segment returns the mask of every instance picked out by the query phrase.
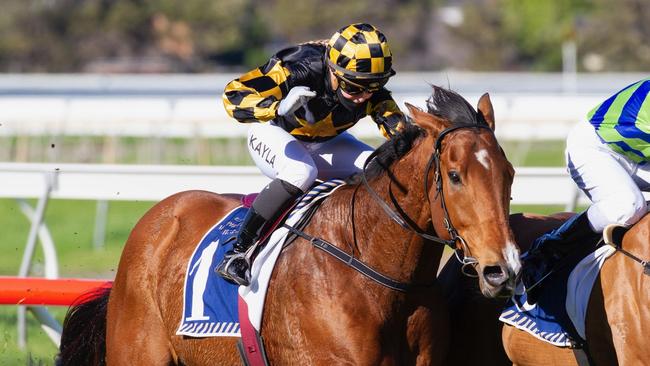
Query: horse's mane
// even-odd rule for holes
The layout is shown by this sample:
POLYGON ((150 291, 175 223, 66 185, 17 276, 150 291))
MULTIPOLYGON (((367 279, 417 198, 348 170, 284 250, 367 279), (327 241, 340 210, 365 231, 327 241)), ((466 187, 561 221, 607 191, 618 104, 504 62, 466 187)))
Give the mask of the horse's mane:
MULTIPOLYGON (((452 126, 463 125, 485 125, 486 123, 481 114, 477 112, 464 98, 455 92, 432 84, 433 91, 431 96, 427 101, 427 112, 435 116, 450 121, 452 126)), ((423 129, 412 123, 408 123, 406 128, 400 133, 388 140, 376 149, 376 156, 368 165, 366 169, 366 175, 369 179, 375 177, 386 171, 394 162, 400 159, 414 146, 416 141, 425 134, 423 129)))

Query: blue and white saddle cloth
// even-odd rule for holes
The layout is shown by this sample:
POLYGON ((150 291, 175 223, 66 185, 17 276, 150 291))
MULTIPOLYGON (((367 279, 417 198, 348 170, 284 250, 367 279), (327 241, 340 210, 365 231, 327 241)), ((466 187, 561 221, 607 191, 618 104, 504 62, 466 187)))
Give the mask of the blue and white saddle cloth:
POLYGON ((608 245, 603 245, 582 259, 575 265, 569 265, 559 269, 545 280, 544 287, 539 289, 540 294, 536 304, 529 304, 521 280, 514 294, 509 300, 499 319, 500 321, 525 331, 539 339, 556 346, 563 347, 576 347, 585 341, 585 320, 588 302, 592 287, 605 260, 615 252, 615 248, 608 245))
POLYGON ((226 281, 213 271, 223 258, 225 253, 232 248, 233 240, 227 241, 237 234, 249 208, 237 207, 207 232, 196 248, 189 263, 185 280, 183 318, 176 334, 195 337, 218 336, 239 336, 239 324, 237 308, 237 286, 226 281))
MULTIPOLYGON (((189 261, 185 278, 182 319, 176 334, 193 337, 230 336, 240 337, 238 299, 242 299, 247 304, 249 321, 259 331, 261 324, 261 318, 265 296, 272 271, 289 229, 281 227, 275 230, 256 258, 251 269, 251 286, 241 287, 228 283, 213 270, 223 258, 225 253, 232 248, 233 240, 229 240, 237 234, 248 210, 246 207, 237 207, 211 228, 199 242, 189 261)), ((291 226, 296 224, 313 205, 329 195, 337 188, 343 185, 344 181, 336 179, 319 184, 303 196, 284 223, 291 226)))

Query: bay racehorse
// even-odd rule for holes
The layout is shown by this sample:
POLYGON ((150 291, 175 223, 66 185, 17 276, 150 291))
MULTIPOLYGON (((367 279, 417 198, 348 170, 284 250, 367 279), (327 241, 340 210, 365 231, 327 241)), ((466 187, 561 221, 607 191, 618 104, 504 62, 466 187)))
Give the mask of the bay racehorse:
MULTIPOLYGON (((647 336, 650 329, 650 276, 645 274, 642 265, 621 252, 617 252, 606 260, 590 296, 586 320, 587 350, 591 363, 597 365, 650 365, 650 340, 647 336)), ((453 298, 453 291, 464 293, 455 295, 462 298, 454 309, 452 320, 455 325, 452 329, 449 365, 472 364, 472 354, 480 354, 482 365, 578 365, 574 351, 567 348, 559 348, 542 341, 523 331, 499 322, 498 317, 505 303, 504 299, 481 299, 477 301, 468 301, 476 291, 470 281, 464 279, 453 262, 442 271, 449 300, 453 298), (502 338, 486 338, 484 334, 498 334, 502 330, 502 338), (467 347, 476 351, 471 354, 466 353, 467 347)), ((565 213, 547 216, 530 214, 512 214, 510 221, 517 242, 522 250, 527 250, 535 239, 544 233, 561 225, 571 214, 565 213)), ((624 250, 645 261, 650 260, 650 216, 646 216, 629 230, 623 239, 622 246, 624 250)))
MULTIPOLYGON (((270 362, 277 365, 322 365, 343 364, 366 365, 442 365, 448 346, 448 312, 435 280, 436 273, 445 243, 457 248, 459 258, 476 268, 483 295, 494 296, 511 292, 520 267, 519 253, 508 222, 509 203, 513 172, 494 135, 494 115, 488 94, 481 96, 477 112, 459 94, 434 86, 434 91, 427 103, 428 113, 407 104, 414 123, 378 148, 364 173, 337 190, 323 203, 303 230, 308 234, 327 240, 379 272, 405 286, 401 292, 374 282, 300 238, 284 250, 276 265, 266 299, 261 332, 270 362)), ((189 190, 169 197, 157 204, 142 217, 132 231, 124 248, 113 287, 71 310, 65 321, 59 364, 98 364, 105 358, 107 365, 232 365, 240 363, 235 346, 237 339, 224 337, 186 338, 174 334, 181 320, 184 274, 189 258, 203 234, 227 213, 240 204, 240 196, 189 190)))

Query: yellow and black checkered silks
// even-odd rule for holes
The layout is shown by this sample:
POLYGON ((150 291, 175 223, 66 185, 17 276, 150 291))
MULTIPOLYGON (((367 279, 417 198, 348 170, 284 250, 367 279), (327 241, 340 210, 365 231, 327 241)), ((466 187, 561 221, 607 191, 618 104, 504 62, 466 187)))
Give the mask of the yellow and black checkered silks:
POLYGON ((278 107, 279 100, 288 93, 288 86, 286 82, 290 72, 282 64, 278 59, 273 58, 264 65, 251 71, 232 81, 226 85, 224 96, 224 101, 227 112, 239 121, 244 122, 267 121, 276 117, 276 111, 278 107))
POLYGON ((358 23, 342 28, 331 37, 327 47, 328 64, 338 75, 351 79, 385 79, 395 74, 392 68, 392 55, 385 36, 376 28, 370 24, 358 23))
POLYGON ((388 137, 387 131, 397 131, 405 118, 392 97, 390 92, 383 87, 373 93, 369 100, 352 109, 342 106, 338 101, 336 93, 330 82, 329 66, 324 56, 327 48, 325 44, 311 42, 284 49, 273 55, 267 63, 244 74, 228 83, 225 88, 222 100, 227 113, 239 122, 246 123, 273 121, 297 139, 304 141, 325 141, 342 133, 354 125, 365 116, 370 116, 384 134, 388 137), (296 86, 307 86, 318 94, 307 105, 296 110, 293 116, 278 116, 277 111, 280 101, 287 95, 289 90, 296 86))

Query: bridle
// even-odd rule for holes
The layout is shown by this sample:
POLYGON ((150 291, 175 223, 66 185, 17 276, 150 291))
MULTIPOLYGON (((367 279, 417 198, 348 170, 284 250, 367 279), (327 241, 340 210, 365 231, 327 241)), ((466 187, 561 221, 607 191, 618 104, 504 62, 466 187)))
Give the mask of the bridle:
MULTIPOLYGON (((444 197, 440 164, 441 147, 444 137, 454 131, 465 128, 482 128, 493 132, 488 126, 463 124, 444 129, 437 137, 435 143, 435 148, 427 164, 424 177, 424 184, 425 192, 430 207, 431 203, 428 197, 428 180, 432 167, 435 167, 436 197, 440 197, 441 205, 444 214, 443 223, 451 239, 447 240, 430 234, 419 228, 400 206, 389 185, 389 195, 397 212, 393 211, 373 189, 367 181, 366 172, 367 165, 377 156, 377 149, 368 157, 362 169, 361 176, 365 187, 372 197, 380 206, 390 218, 403 228, 427 240, 449 246, 454 250, 456 258, 462 263, 462 270, 465 275, 476 277, 475 272, 471 273, 467 269, 478 265, 478 260, 472 256, 466 241, 460 236, 451 222, 444 197)), ((376 283, 396 291, 405 292, 416 286, 431 286, 429 285, 415 285, 394 280, 369 266, 355 257, 354 252, 356 246, 356 231, 354 221, 354 205, 356 193, 360 186, 358 184, 352 196, 352 227, 354 246, 351 246, 352 255, 323 239, 306 233, 300 229, 285 224, 283 226, 298 237, 305 239, 318 249, 322 250, 376 283)))
POLYGON ((427 240, 449 246, 454 250, 455 256, 463 266, 463 273, 469 276, 477 276, 466 270, 468 266, 474 266, 478 264, 478 260, 475 257, 471 256, 471 252, 464 238, 458 234, 450 219, 444 196, 441 169, 441 163, 440 159, 443 139, 451 133, 460 129, 471 128, 488 129, 491 133, 492 131, 487 125, 463 124, 444 129, 438 136, 435 141, 434 150, 427 164, 424 176, 424 191, 430 206, 431 204, 428 193, 429 189, 428 181, 431 169, 434 166, 434 176, 436 187, 436 198, 440 197, 441 207, 444 213, 443 224, 451 239, 448 240, 428 233, 417 227, 414 221, 410 219, 399 205, 389 186, 389 195, 394 206, 397 212, 390 208, 388 204, 374 191, 368 182, 366 175, 366 169, 368 165, 377 155, 377 149, 370 155, 364 164, 361 175, 363 183, 373 199, 377 202, 387 215, 394 221, 403 228, 427 240))

